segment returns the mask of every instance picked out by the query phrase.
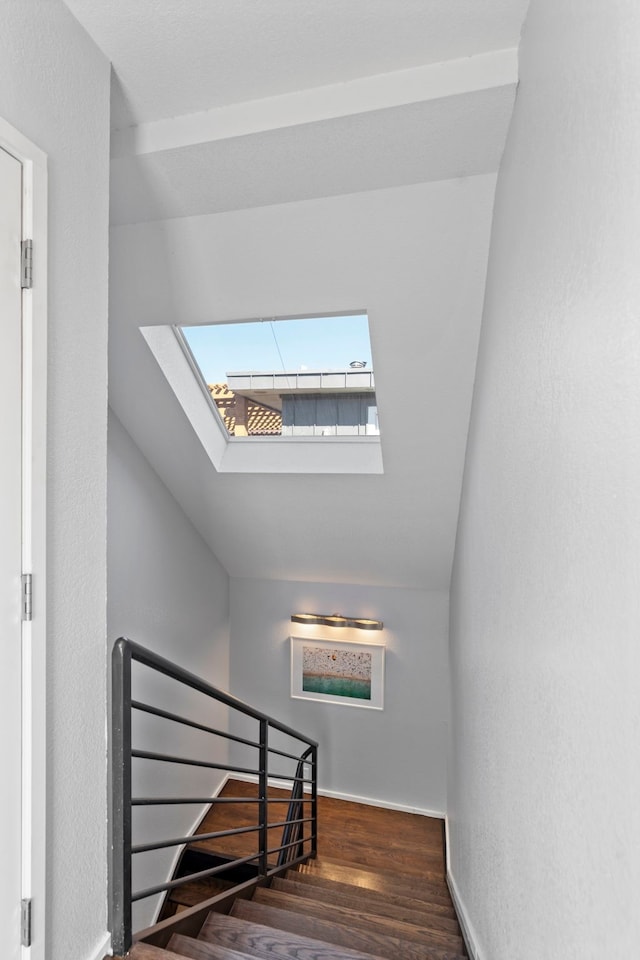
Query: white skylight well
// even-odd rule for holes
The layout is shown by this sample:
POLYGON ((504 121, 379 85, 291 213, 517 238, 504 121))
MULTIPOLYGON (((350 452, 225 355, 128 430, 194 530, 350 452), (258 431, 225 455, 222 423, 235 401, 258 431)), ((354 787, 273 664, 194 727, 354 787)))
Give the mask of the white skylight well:
POLYGON ((382 473, 382 464, 374 374, 367 314, 362 313, 339 316, 275 318, 194 326, 141 328, 144 336, 217 470, 231 472, 279 472, 382 473))

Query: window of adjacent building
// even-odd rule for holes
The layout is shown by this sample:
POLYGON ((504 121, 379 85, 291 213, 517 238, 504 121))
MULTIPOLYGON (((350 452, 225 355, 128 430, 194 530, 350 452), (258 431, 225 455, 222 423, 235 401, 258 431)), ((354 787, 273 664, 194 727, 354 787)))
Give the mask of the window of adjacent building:
POLYGON ((282 394, 282 436, 369 436, 378 434, 375 394, 342 394, 324 395, 319 393, 307 395, 282 394))

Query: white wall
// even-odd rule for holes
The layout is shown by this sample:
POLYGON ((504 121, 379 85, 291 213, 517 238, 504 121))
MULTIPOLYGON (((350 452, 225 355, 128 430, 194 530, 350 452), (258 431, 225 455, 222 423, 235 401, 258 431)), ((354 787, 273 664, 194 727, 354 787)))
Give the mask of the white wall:
POLYGON ((234 694, 319 742, 319 789, 389 804, 441 813, 445 808, 448 699, 448 661, 447 656, 448 600, 447 593, 347 585, 237 579, 231 578, 231 681, 234 694), (291 623, 290 616, 295 611, 337 612, 352 616, 363 616, 384 620, 384 631, 373 636, 386 642, 386 683, 384 711, 290 699, 290 635, 360 640, 370 636, 364 631, 310 627, 291 623))
POLYGON ((521 47, 521 82, 498 186, 486 298, 453 581, 452 612, 453 759, 449 798, 451 869, 484 959, 555 960, 636 954, 640 931, 639 795, 640 689, 640 483, 640 179, 637 172, 640 153, 640 8, 635 0, 596 2, 533 0, 521 47))
MULTIPOLYGON (((108 553, 108 622, 109 648, 120 635, 128 637, 224 690, 229 689, 229 617, 228 576, 113 413, 109 418, 108 553)), ((217 762, 228 758, 227 741, 167 721, 143 716, 136 716, 132 738, 137 748, 217 762)), ((133 697, 222 730, 227 728, 226 710, 181 686, 165 680, 134 664, 133 673, 133 697)), ((223 772, 138 760, 134 762, 134 794, 146 796, 209 796, 222 781, 223 772)), ((161 839, 188 835, 204 811, 205 806, 136 808, 133 843, 153 842, 161 839)), ((133 889, 141 889, 168 879, 176 849, 135 856, 134 860, 133 889)), ((152 923, 156 900, 147 899, 134 907, 134 930, 152 923)))
MULTIPOLYGON (((0 5, 0 115, 49 155, 49 204, 48 525, 48 729, 47 850, 47 958, 88 957, 103 944, 106 931, 106 828, 105 641, 106 537, 107 258, 110 71, 108 64, 60 0, 8 0, 0 5)), ((38 948, 42 949, 42 903, 35 902, 34 919, 38 948)))
POLYGON ((486 270, 495 176, 489 175, 252 209, 114 228, 111 249, 110 404, 232 577, 384 584, 390 587, 448 589, 452 560, 486 270), (321 314, 364 309, 369 315, 385 474, 376 476, 308 475, 301 480, 293 460, 288 476, 266 475, 274 463, 265 453, 264 474, 217 474, 140 332, 139 326, 201 323, 242 318, 321 314))

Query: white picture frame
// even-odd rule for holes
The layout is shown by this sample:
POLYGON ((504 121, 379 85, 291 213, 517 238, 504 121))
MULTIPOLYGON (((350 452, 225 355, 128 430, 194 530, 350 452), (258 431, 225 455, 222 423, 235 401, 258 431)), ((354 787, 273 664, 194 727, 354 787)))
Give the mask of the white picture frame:
POLYGON ((315 637, 305 638, 291 635, 291 698, 377 710, 384 709, 384 675, 385 645, 377 642, 342 641, 315 637))

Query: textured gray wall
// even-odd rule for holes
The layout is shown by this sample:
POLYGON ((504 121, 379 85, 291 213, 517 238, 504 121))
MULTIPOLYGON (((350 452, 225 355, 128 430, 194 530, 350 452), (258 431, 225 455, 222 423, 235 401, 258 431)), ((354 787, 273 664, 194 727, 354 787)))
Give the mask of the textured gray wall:
POLYGON ((48 724, 47 849, 40 852, 47 860, 47 935, 44 943, 42 899, 34 903, 34 950, 46 952, 47 960, 89 956, 105 946, 107 868, 105 695, 107 331, 107 304, 110 68, 108 63, 60 0, 9 0, 0 5, 0 115, 49 155, 49 214, 47 548, 47 720, 48 724))
MULTIPOLYGON (((228 576, 114 415, 109 420, 108 553, 108 621, 109 647, 122 634, 227 691, 229 683, 229 610, 228 576)), ((135 714, 133 732, 134 745, 147 750, 221 762, 228 757, 227 742, 165 720, 135 714)), ((187 688, 164 679, 145 668, 133 664, 133 697, 222 730, 228 726, 226 710, 187 688)), ((217 771, 138 760, 134 762, 134 795, 211 795, 225 776, 217 771)), ((206 808, 190 807, 142 807, 134 812, 134 844, 190 834, 206 808)), ((135 856, 133 882, 134 889, 141 889, 169 878, 177 848, 135 856)), ((157 901, 151 898, 134 905, 134 930, 152 924, 157 901)))
POLYGON ((640 182, 638 178, 640 90, 640 6, 633 0, 602 4, 577 0, 533 0, 521 47, 521 82, 497 191, 489 269, 452 592, 453 756, 449 802, 452 871, 484 960, 562 960, 636 953, 640 930, 639 898, 640 686, 640 484, 640 270, 640 182))
POLYGON ((346 585, 231 579, 231 679, 233 693, 320 742, 320 788, 343 795, 443 814, 445 806, 448 699, 448 660, 447 655, 448 597, 446 593, 346 585), (290 699, 290 635, 366 641, 367 631, 309 627, 290 622, 290 615, 297 611, 335 612, 384 620, 385 630, 372 636, 386 642, 386 674, 384 711, 290 699))

